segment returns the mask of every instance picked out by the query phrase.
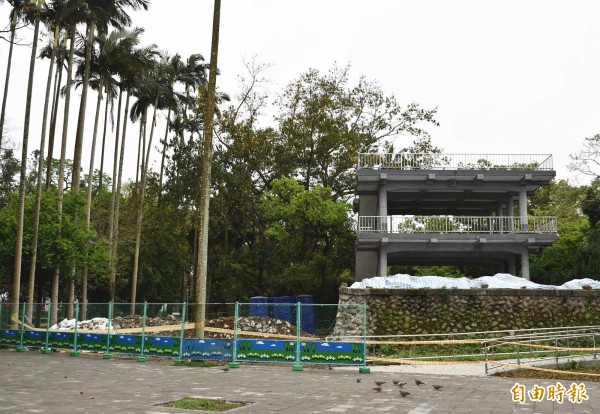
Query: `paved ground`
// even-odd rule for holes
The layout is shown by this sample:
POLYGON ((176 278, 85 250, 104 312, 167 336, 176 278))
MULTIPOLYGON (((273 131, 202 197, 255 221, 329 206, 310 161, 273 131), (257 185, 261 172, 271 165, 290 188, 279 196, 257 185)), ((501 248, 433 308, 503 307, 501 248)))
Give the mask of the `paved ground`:
MULTIPOLYGON (((254 404, 229 412, 242 414, 251 413, 402 413, 422 414, 431 413, 481 414, 536 413, 600 413, 600 383, 586 383, 588 400, 580 404, 565 403, 561 404, 547 400, 537 403, 518 404, 512 401, 510 389, 515 384, 512 380, 476 375, 460 375, 460 369, 454 367, 446 372, 440 367, 436 373, 414 373, 417 368, 399 367, 388 368, 378 367, 369 374, 358 375, 358 368, 306 369, 302 372, 291 372, 291 366, 245 366, 225 372, 218 368, 174 367, 170 363, 150 360, 145 363, 122 359, 105 360, 88 356, 72 357, 63 353, 43 355, 36 351, 21 353, 0 349, 0 413, 173 413, 190 411, 165 408, 157 404, 187 396, 192 396, 252 402, 254 404), (412 394, 403 399, 391 382, 395 379, 406 380, 405 390, 412 394), (387 381, 380 393, 373 391, 374 380, 387 381), (428 384, 419 387, 414 384, 415 376, 428 384), (444 385, 442 392, 433 390, 431 384, 444 385)), ((554 382, 543 380, 526 380, 520 382, 529 389, 535 385, 548 386, 554 382)))

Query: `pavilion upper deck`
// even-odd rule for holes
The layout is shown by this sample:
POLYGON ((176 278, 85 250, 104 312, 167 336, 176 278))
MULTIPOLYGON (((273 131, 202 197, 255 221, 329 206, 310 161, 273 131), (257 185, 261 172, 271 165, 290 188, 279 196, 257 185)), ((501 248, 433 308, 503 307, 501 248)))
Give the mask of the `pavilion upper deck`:
POLYGON ((358 170, 373 169, 379 170, 386 169, 415 170, 489 170, 522 171, 553 171, 553 164, 552 155, 546 154, 457 154, 435 153, 413 153, 404 152, 400 153, 358 153, 358 170))

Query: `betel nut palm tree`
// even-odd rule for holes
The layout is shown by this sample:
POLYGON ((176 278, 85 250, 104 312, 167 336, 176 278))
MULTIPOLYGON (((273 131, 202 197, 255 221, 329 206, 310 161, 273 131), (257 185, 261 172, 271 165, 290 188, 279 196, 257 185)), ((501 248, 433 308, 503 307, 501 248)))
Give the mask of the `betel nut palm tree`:
MULTIPOLYGON (((85 203, 86 217, 86 229, 90 231, 91 219, 92 191, 93 184, 95 153, 100 110, 103 94, 106 94, 105 114, 104 119, 106 124, 109 99, 113 99, 116 89, 116 76, 119 69, 124 51, 131 50, 139 41, 137 32, 120 29, 112 32, 107 36, 101 32, 96 38, 97 47, 92 51, 91 74, 90 86, 95 87, 98 93, 94 127, 92 141, 85 203)), ((81 290, 82 296, 82 318, 86 319, 87 301, 88 266, 86 262, 83 269, 81 290)))
POLYGON ((18 319, 20 290, 23 243, 24 217, 25 203, 25 190, 27 167, 27 157, 32 97, 38 38, 39 34, 40 14, 42 0, 37 0, 30 13, 35 25, 30 61, 24 121, 22 145, 22 152, 19 187, 19 197, 15 251, 11 296, 11 300, 13 304, 11 307, 11 321, 15 321, 18 319))
POLYGON ((198 246, 198 252, 195 305, 194 320, 194 328, 196 337, 203 338, 206 306, 206 292, 208 240, 209 210, 211 175, 213 121, 214 114, 219 37, 220 21, 220 12, 221 0, 214 0, 214 7, 209 78, 205 110, 204 135, 200 191, 200 209, 199 224, 200 236, 198 246))
MULTIPOLYGON (((82 81, 82 89, 74 148, 72 186, 71 190, 75 194, 79 194, 84 131, 88 89, 91 63, 91 56, 96 28, 101 32, 106 33, 109 26, 118 28, 131 25, 131 19, 126 10, 127 8, 138 9, 148 9, 149 0, 82 0, 84 4, 83 10, 85 15, 84 20, 86 24, 86 40, 84 45, 85 59, 82 81)), ((68 303, 73 304, 75 295, 75 274, 76 268, 74 265, 71 270, 68 303)), ((72 314, 72 307, 69 307, 69 314, 72 314)))
MULTIPOLYGON (((137 48, 124 52, 118 72, 120 81, 119 84, 120 94, 126 93, 125 104, 123 114, 123 118, 122 137, 119 144, 119 137, 116 136, 113 171, 113 186, 110 207, 109 230, 110 252, 110 268, 109 287, 111 302, 115 299, 116 271, 118 252, 119 230, 120 197, 122 181, 127 127, 128 123, 129 104, 132 93, 136 90, 139 79, 138 73, 143 73, 154 64, 154 59, 157 54, 156 45, 151 45, 143 48, 137 48), (117 156, 118 158, 118 173, 117 170, 117 156)), ((136 29, 139 35, 143 31, 140 29, 136 29)))

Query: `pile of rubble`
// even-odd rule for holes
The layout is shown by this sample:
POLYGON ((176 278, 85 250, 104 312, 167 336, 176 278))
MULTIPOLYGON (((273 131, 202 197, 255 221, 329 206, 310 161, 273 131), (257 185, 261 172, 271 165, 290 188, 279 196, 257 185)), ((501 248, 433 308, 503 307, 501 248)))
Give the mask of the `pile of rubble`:
MULTIPOLYGON (((238 330, 245 332, 254 332, 273 335, 290 336, 296 336, 297 332, 297 328, 289 322, 284 320, 266 317, 241 317, 238 321, 238 330)), ((112 324, 107 318, 94 318, 90 320, 79 321, 77 326, 78 330, 95 330, 106 331, 110 323, 110 331, 117 331, 120 329, 141 328, 143 324, 143 317, 139 315, 132 316, 116 317, 112 319, 112 324)), ((206 321, 206 327, 220 328, 231 332, 215 332, 207 331, 205 336, 216 338, 231 338, 233 334, 234 324, 233 317, 221 317, 212 319, 206 321)), ((172 335, 178 336, 181 322, 179 316, 167 315, 168 316, 152 318, 147 316, 146 321, 146 327, 163 326, 173 326, 174 328, 172 335)), ((75 319, 65 319, 59 323, 53 326, 49 329, 67 331, 75 329, 75 319)), ((185 336, 190 338, 194 336, 194 329, 189 329, 185 331, 185 336)), ((302 332, 301 336, 312 336, 305 332, 302 332)), ((169 334, 165 332, 162 334, 169 334)))
MULTIPOLYGON (((143 317, 140 315, 134 315, 136 316, 114 317, 112 320, 114 326, 118 329, 141 328, 143 324, 143 317)), ((181 323, 179 316, 175 316, 171 314, 161 317, 154 317, 156 318, 147 317, 145 325, 149 327, 157 326, 178 325, 181 323)))
MULTIPOLYGON (((246 332, 255 332, 275 335, 290 336, 295 336, 297 328, 289 322, 277 319, 266 317, 241 317, 238 321, 238 330, 246 332)), ((206 321, 206 326, 230 330, 234 329, 233 317, 221 317, 206 321)), ((207 336, 218 338, 227 338, 232 336, 228 333, 211 332, 207 332, 207 336)), ((302 336, 309 335, 303 332, 302 336)))

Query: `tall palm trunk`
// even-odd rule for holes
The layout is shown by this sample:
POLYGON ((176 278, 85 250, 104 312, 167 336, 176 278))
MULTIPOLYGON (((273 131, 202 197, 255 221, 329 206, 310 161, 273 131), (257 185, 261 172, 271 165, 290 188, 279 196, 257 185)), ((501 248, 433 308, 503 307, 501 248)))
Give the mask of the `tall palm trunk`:
POLYGON ((121 87, 119 94, 117 117, 117 125, 115 137, 115 145, 113 161, 112 188, 110 205, 109 228, 109 239, 110 247, 109 266, 110 270, 109 287, 109 293, 110 301, 114 301, 115 288, 114 288, 116 277, 116 257, 113 256, 113 247, 115 243, 114 235, 115 219, 115 207, 117 194, 116 190, 117 180, 118 162, 120 133, 121 111, 122 97, 123 91, 121 87))
POLYGON ((113 102, 113 98, 108 99, 108 94, 105 104, 104 114, 103 135, 101 149, 100 171, 99 172, 99 189, 101 193, 103 185, 104 157, 105 159, 105 146, 107 130, 108 110, 109 102, 113 102))
POLYGON ((0 115, 0 153, 2 148, 2 142, 4 129, 5 117, 5 113, 9 84, 12 61, 12 57, 16 27, 18 15, 18 11, 15 6, 11 14, 10 34, 11 32, 7 66, 6 73, 4 92, 3 96, 2 107, 0 115))
POLYGON ((215 0, 214 7, 210 65, 210 70, 206 104, 205 108, 203 153, 200 190, 200 214, 199 225, 200 235, 198 247, 199 251, 198 258, 198 276, 196 282, 196 297, 194 321, 196 338, 204 338, 204 329, 206 298, 207 274, 207 265, 209 218, 210 188, 211 180, 212 144, 213 123, 215 101, 216 79, 220 20, 220 0, 215 0))
POLYGON ((159 187, 162 191, 163 174, 166 154, 167 143, 168 141, 169 123, 170 119, 171 109, 169 108, 167 116, 167 121, 165 130, 165 134, 163 144, 162 153, 161 164, 159 182, 159 187))
POLYGON ((34 35, 30 60, 29 74, 26 101, 22 148, 22 154, 20 174, 19 195, 19 207, 17 223, 17 230, 15 248, 15 258, 13 272, 13 283, 10 297, 13 303, 11 307, 11 321, 18 319, 19 309, 19 305, 21 274, 21 267, 23 240, 25 202, 25 190, 27 167, 27 163, 29 132, 32 96, 38 37, 39 37, 39 26, 40 22, 39 13, 40 6, 39 1, 36 4, 36 13, 34 35))
MULTIPOLYGON (((101 77, 99 86, 95 117, 94 129, 92 141, 88 177, 86 196, 86 202, 85 206, 86 210, 86 230, 89 231, 91 222, 91 206, 95 153, 95 149, 97 137, 99 117, 103 96, 102 89, 102 77, 101 77)), ((87 251, 86 253, 86 262, 84 266, 82 277, 82 284, 81 288, 82 294, 82 310, 81 317, 83 320, 87 319, 87 291, 88 273, 89 269, 87 263, 87 251)))
POLYGON ((91 55, 93 46, 95 26, 94 21, 89 21, 87 27, 86 35, 85 58, 85 64, 82 82, 82 89, 79 112, 73 162, 72 191, 76 193, 79 192, 80 184, 80 175, 82 155, 83 140, 85 124, 85 117, 89 82, 91 59, 91 55))
POLYGON ((125 105, 122 136, 121 142, 118 177, 117 184, 114 217, 114 242, 112 246, 113 268, 111 268, 111 284, 113 292, 112 295, 113 299, 116 279, 116 266, 118 258, 119 217, 120 207, 120 194, 121 190, 125 145, 126 141, 127 119, 127 115, 129 108, 129 103, 130 95, 128 91, 125 105))
MULTIPOLYGON (((72 80, 72 74, 74 50, 76 27, 73 23, 70 29, 70 46, 67 71, 67 76, 63 123, 59 169, 57 188, 57 208, 59 224, 62 224, 62 216, 64 185, 66 151, 68 127, 69 113, 71 92, 72 80)), ((51 325, 57 324, 57 314, 59 291, 60 265, 60 252, 57 256, 52 278, 51 297, 51 325)), ((59 226, 59 239, 61 230, 59 226)))
MULTIPOLYGON (((60 85, 62 84, 63 68, 63 58, 61 57, 57 62, 57 70, 55 75, 55 85, 53 93, 53 103, 51 113, 50 130, 49 135, 48 150, 46 170, 46 180, 45 187, 47 191, 51 184, 52 167, 56 127, 58 115, 58 107, 60 96, 60 85), (56 79, 57 75, 59 79, 56 79)), ((63 40, 63 50, 66 49, 66 42, 68 37, 66 34, 63 40)))
MULTIPOLYGON (((139 258, 141 238, 145 189, 150 153, 155 127, 159 95, 157 94, 154 104, 154 108, 151 123, 151 131, 150 136, 146 150, 146 154, 143 160, 143 166, 141 176, 141 180, 139 192, 139 201, 136 222, 136 242, 135 246, 133 270, 132 276, 131 297, 131 315, 135 315, 135 306, 137 290, 137 285, 139 266, 139 258)), ((146 116, 144 116, 144 124, 146 116)), ((147 112, 144 109, 144 114, 147 112)), ((145 126, 143 131, 146 131, 145 126)), ((144 132, 144 139, 146 134, 144 132)))
MULTIPOLYGON (((82 81, 82 91, 80 103, 78 121, 73 159, 72 186, 71 190, 74 194, 78 194, 80 189, 82 152, 83 148, 83 138, 85 126, 85 121, 87 98, 89 86, 89 79, 91 60, 91 54, 93 45, 94 33, 94 22, 90 21, 87 25, 86 34, 85 59, 84 75, 82 81)), ((73 318, 73 309, 75 298, 75 279, 77 263, 71 269, 71 276, 69 281, 68 308, 68 317, 73 318)), ((77 213, 75 213, 75 220, 77 220, 77 213)))
POLYGON ((38 164, 35 207, 32 244, 28 289, 28 297, 27 316, 30 321, 32 321, 34 297, 35 279, 37 256, 38 239, 39 235, 39 225, 41 204, 42 182, 44 167, 44 156, 48 110, 54 65, 54 56, 58 41, 59 28, 57 24, 55 31, 52 51, 50 59, 45 98, 43 114, 42 127, 40 143, 38 164))
POLYGON ((140 160, 142 149, 142 142, 143 124, 144 126, 143 118, 143 114, 142 117, 140 121, 140 126, 138 138, 138 150, 137 154, 136 175, 136 180, 135 178, 136 185, 139 181, 139 173, 141 170, 141 165, 140 160))

